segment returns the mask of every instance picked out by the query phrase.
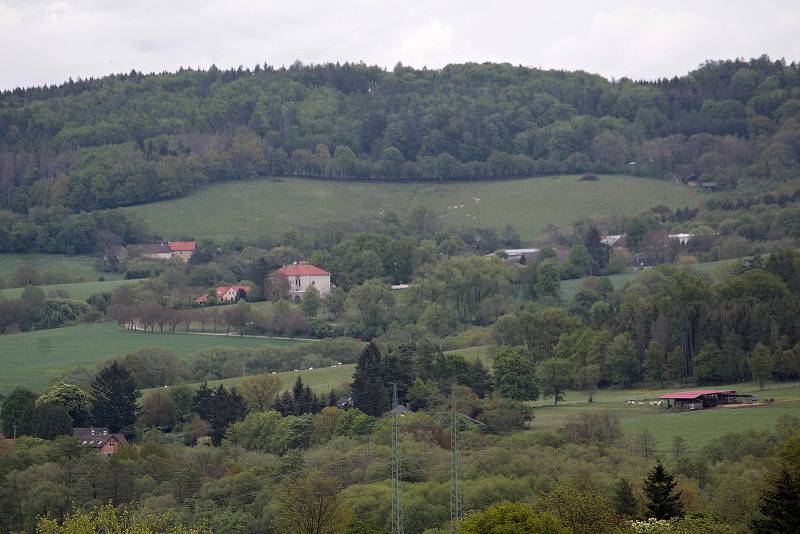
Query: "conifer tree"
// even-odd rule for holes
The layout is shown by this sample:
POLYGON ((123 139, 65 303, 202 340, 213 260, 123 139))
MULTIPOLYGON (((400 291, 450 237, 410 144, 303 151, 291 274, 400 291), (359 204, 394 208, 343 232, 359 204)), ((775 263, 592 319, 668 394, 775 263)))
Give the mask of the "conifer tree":
POLYGON ((390 403, 382 375, 381 356, 380 350, 372 340, 359 357, 354 374, 351 389, 354 405, 367 415, 378 416, 387 410, 390 403))
POLYGON ((800 532, 800 480, 790 474, 786 469, 782 469, 780 474, 777 478, 765 492, 761 500, 760 510, 764 518, 754 520, 753 527, 755 532, 767 534, 787 534, 800 532))
POLYGON ((117 432, 135 422, 137 415, 137 401, 141 394, 137 388, 133 379, 126 368, 114 361, 99 372, 92 384, 92 394, 93 400, 92 413, 94 424, 98 426, 107 427, 112 432, 117 432))
POLYGON ((195 413, 201 418, 208 421, 211 413, 211 404, 212 390, 208 386, 206 381, 196 391, 192 401, 192 411, 195 413))
POLYGON ((680 501, 681 492, 674 493, 675 486, 677 485, 674 474, 667 473, 660 461, 655 468, 651 471, 648 477, 645 481, 644 492, 649 501, 647 505, 650 517, 658 519, 671 519, 677 517, 683 517, 683 505, 680 501))
POLYGON ((631 484, 626 478, 621 478, 614 484, 613 502, 616 512, 618 515, 630 518, 635 518, 638 514, 638 505, 633 493, 633 489, 631 484))

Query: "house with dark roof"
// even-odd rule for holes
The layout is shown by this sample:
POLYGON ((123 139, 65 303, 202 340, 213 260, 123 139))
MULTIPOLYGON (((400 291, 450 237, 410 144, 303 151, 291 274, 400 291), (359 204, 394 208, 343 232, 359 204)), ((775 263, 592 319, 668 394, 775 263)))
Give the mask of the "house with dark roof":
POLYGON ((196 241, 187 241, 185 242, 171 242, 156 244, 146 244, 140 246, 141 254, 144 258, 167 260, 173 258, 178 258, 187 263, 196 250, 196 241))
POLYGON ((319 293, 323 297, 327 296, 331 290, 330 273, 305 261, 301 261, 284 267, 273 272, 269 277, 280 280, 285 282, 288 288, 288 293, 291 298, 300 298, 309 288, 314 287, 319 293))
POLYGON ((756 399, 753 395, 745 394, 737 394, 735 390, 723 390, 701 389, 688 391, 670 393, 662 395, 659 398, 667 401, 667 408, 673 407, 679 409, 695 410, 714 407, 720 405, 751 403, 756 399))
POLYGON ((128 443, 124 435, 119 433, 110 433, 107 427, 80 427, 73 429, 73 434, 78 440, 80 446, 93 448, 103 455, 110 455, 116 453, 120 445, 125 445, 128 443))

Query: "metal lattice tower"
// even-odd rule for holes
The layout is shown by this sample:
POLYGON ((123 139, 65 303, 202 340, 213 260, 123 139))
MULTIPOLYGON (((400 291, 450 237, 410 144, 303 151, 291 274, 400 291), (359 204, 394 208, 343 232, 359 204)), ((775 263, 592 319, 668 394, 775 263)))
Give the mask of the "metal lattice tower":
POLYGON ((462 506, 459 477, 460 465, 460 459, 459 448, 461 425, 474 426, 481 428, 486 428, 483 423, 460 413, 458 407, 457 387, 454 383, 451 392, 450 413, 451 449, 451 514, 450 529, 452 533, 456 533, 458 529, 458 522, 462 516, 462 506))
POLYGON ((459 484, 459 474, 460 460, 458 448, 459 446, 459 437, 460 415, 458 412, 456 390, 456 385, 453 383, 451 397, 451 408, 450 412, 451 420, 451 504, 451 532, 456 532, 458 522, 461 516, 461 500, 459 484))
POLYGON ((398 402, 397 384, 393 383, 392 408, 393 412, 392 421, 392 523, 392 534, 403 534, 402 508, 400 494, 401 466, 400 441, 400 416, 398 408, 398 402))

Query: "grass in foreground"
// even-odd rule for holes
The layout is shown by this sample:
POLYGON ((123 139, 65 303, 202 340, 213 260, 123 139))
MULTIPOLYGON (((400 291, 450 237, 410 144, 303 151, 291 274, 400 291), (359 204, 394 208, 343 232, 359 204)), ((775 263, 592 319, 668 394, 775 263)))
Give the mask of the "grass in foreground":
POLYGON ((274 236, 292 225, 318 223, 351 218, 355 209, 362 214, 375 214, 389 209, 404 214, 417 205, 427 205, 437 212, 445 226, 484 226, 501 228, 511 223, 525 240, 530 240, 549 224, 564 226, 582 218, 637 213, 660 204, 674 208, 695 205, 701 197, 698 193, 669 181, 636 177, 605 175, 595 182, 583 181, 577 176, 558 176, 487 182, 420 183, 350 182, 293 178, 255 180, 210 186, 185 198, 147 204, 130 208, 144 218, 153 230, 165 236, 190 235, 198 239, 224 240, 233 238, 252 239, 268 234, 274 236))
POLYGON ((119 273, 110 273, 98 271, 95 264, 95 257, 87 255, 71 255, 28 253, 19 254, 5 253, 0 255, 0 278, 7 280, 19 267, 26 267, 33 268, 41 274, 49 272, 72 278, 76 281, 95 281, 102 277, 107 280, 120 278, 119 273))
POLYGON ((0 336, 0 392, 7 392, 18 385, 37 390, 44 388, 50 381, 66 371, 78 367, 91 368, 112 357, 123 355, 144 347, 157 347, 172 351, 183 357, 195 352, 215 347, 255 347, 265 345, 287 347, 303 341, 268 339, 258 339, 235 336, 213 336, 132 332, 120 328, 114 323, 100 323, 0 336))
POLYGON ((589 404, 580 392, 568 391, 563 402, 556 406, 552 406, 552 398, 541 399, 533 403, 535 410, 534 429, 555 430, 565 424, 570 416, 575 416, 588 412, 610 412, 620 417, 623 429, 629 439, 646 430, 652 432, 656 441, 656 449, 660 452, 669 452, 673 438, 682 435, 690 449, 698 449, 716 437, 726 433, 750 430, 764 431, 774 428, 780 417, 784 415, 800 415, 800 384, 773 384, 761 393, 756 383, 739 384, 716 386, 712 389, 733 389, 740 392, 756 394, 759 399, 772 398, 777 402, 770 404, 763 404, 742 408, 720 408, 688 412, 669 410, 649 406, 627 405, 626 400, 643 401, 653 399, 666 392, 696 389, 690 386, 678 388, 618 390, 601 390, 589 404))

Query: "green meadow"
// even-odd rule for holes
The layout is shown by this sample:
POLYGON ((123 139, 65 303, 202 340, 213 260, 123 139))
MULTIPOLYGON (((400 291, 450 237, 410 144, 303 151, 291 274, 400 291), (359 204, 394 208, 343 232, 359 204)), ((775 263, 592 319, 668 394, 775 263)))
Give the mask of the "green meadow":
POLYGON ((232 336, 130 332, 113 323, 98 323, 0 336, 0 392, 6 392, 19 385, 40 391, 52 380, 68 370, 80 367, 91 369, 109 358, 126 354, 144 347, 157 347, 169 350, 183 357, 192 353, 215 347, 255 347, 265 345, 288 347, 303 341, 232 336))
MULTIPOLYGON (((69 298, 80 300, 85 300, 92 295, 105 292, 110 292, 118 286, 139 282, 142 280, 110 280, 99 282, 86 282, 66 284, 56 284, 39 286, 47 295, 57 290, 66 292, 69 298)), ((14 299, 19 298, 24 290, 24 288, 13 288, 0 291, 3 297, 10 299, 14 299)))
POLYGON ((589 412, 608 412, 618 416, 627 438, 635 441, 637 435, 646 430, 650 431, 655 439, 657 452, 669 452, 674 437, 682 435, 690 449, 700 448, 716 437, 725 433, 749 430, 763 431, 773 429, 783 415, 800 416, 800 384, 771 384, 762 393, 755 383, 716 386, 712 389, 732 389, 738 392, 755 394, 760 401, 767 398, 775 399, 774 403, 759 402, 751 406, 735 408, 718 408, 695 411, 678 411, 649 406, 648 401, 668 392, 696 389, 690 386, 660 389, 601 390, 596 394, 592 403, 588 403, 580 392, 568 391, 563 402, 553 407, 552 398, 543 398, 533 402, 535 418, 532 424, 534 429, 555 430, 565 424, 571 416, 577 416, 589 412), (627 404, 628 399, 643 402, 643 406, 627 404))
POLYGON ((666 180, 614 175, 601 175, 598 181, 582 181, 579 176, 570 175, 486 182, 404 183, 339 181, 296 178, 268 179, 227 183, 208 187, 183 198, 148 204, 129 208, 143 217, 154 231, 164 236, 192 236, 198 239, 224 240, 238 237, 246 240, 266 235, 276 236, 290 226, 348 219, 355 215, 378 215, 390 209, 402 215, 417 205, 428 206, 437 212, 444 226, 476 226, 501 228, 511 223, 525 240, 530 240, 551 224, 564 227, 583 217, 605 217, 611 214, 635 214, 660 204, 673 208, 696 205, 702 197, 700 193, 666 180))
MULTIPOLYGON (((355 367, 353 363, 339 366, 274 373, 281 379, 282 390, 289 390, 295 382, 298 376, 307 385, 319 395, 327 395, 333 388, 340 388, 347 385, 351 382, 355 367)), ((233 386, 251 377, 247 376, 220 380, 208 381, 207 383, 211 388, 223 383, 227 387, 233 386)), ((146 395, 158 388, 143 390, 143 395, 146 395)), ((198 384, 190 384, 195 388, 198 384)))
POLYGON ((0 279, 7 280, 15 271, 21 267, 31 268, 43 275, 47 273, 54 273, 67 278, 76 282, 85 282, 96 281, 101 277, 108 280, 121 278, 118 273, 110 273, 98 271, 96 267, 96 259, 89 255, 72 255, 29 253, 16 254, 12 253, 2 253, 0 257, 0 279))

